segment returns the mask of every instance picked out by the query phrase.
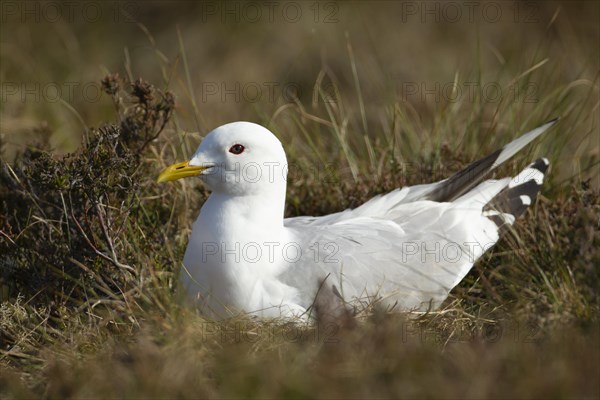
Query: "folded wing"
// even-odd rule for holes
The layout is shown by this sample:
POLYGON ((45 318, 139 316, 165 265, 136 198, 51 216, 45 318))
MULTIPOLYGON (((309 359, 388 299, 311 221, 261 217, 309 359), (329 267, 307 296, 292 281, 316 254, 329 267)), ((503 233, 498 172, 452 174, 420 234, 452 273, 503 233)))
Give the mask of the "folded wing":
POLYGON ((321 217, 302 217, 286 219, 285 226, 293 230, 301 249, 307 249, 280 278, 291 286, 302 288, 305 298, 300 300, 304 307, 310 306, 318 287, 317 283, 324 280, 348 302, 378 300, 391 307, 404 310, 423 310, 438 307, 452 288, 462 280, 477 259, 498 240, 500 229, 513 222, 536 197, 548 162, 543 158, 532 164, 515 177, 484 181, 486 175, 554 124, 554 120, 515 140, 501 149, 485 157, 444 181, 399 189, 374 198, 357 208, 321 217), (315 287, 314 294, 305 289, 315 287))

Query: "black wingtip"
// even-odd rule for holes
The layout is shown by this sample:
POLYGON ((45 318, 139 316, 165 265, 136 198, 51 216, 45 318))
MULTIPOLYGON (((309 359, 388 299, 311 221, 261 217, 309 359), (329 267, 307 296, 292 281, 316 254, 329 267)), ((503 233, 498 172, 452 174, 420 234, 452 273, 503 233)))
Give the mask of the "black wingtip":
POLYGON ((528 168, 532 168, 536 169, 541 172, 544 173, 546 172, 550 164, 548 159, 544 157, 536 160, 528 166, 530 167, 528 168))
POLYGON ((552 124, 552 125, 559 121, 562 118, 559 116, 545 123, 544 125, 552 124))
POLYGON ((514 219, 522 215, 529 206, 534 203, 537 196, 542 186, 545 174, 550 164, 548 158, 539 158, 532 163, 511 180, 507 187, 506 187, 486 204, 483 209, 483 214, 494 222, 498 226, 499 230, 503 232, 506 224, 512 225, 514 219), (512 221, 507 219, 507 215, 512 216, 512 221))

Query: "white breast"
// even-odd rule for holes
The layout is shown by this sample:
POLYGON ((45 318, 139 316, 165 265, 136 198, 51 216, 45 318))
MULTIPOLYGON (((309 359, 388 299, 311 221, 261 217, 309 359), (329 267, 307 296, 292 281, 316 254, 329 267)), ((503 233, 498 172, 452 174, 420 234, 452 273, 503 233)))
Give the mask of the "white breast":
POLYGON ((257 223, 256 213, 248 214, 248 200, 240 197, 223 201, 213 194, 202 208, 200 215, 194 224, 191 237, 184 258, 184 269, 179 277, 188 297, 205 313, 222 318, 240 311, 248 312, 262 316, 276 316, 302 313, 304 309, 297 305, 297 290, 280 282, 278 277, 296 257, 296 252, 300 247, 291 235, 290 231, 281 226, 257 223), (252 215, 252 221, 247 217, 252 215))

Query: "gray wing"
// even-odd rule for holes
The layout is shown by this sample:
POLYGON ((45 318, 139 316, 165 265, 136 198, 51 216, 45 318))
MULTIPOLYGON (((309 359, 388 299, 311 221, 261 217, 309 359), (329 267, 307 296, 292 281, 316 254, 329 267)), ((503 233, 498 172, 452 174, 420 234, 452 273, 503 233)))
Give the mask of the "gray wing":
MULTIPOLYGON (((515 184, 514 180, 521 177, 483 181, 485 176, 554 124, 554 120, 524 135, 492 154, 474 163, 450 178, 439 182, 398 189, 382 196, 377 196, 354 210, 348 210, 322 217, 301 217, 286 219, 284 225, 293 231, 303 251, 302 257, 294 262, 281 277, 287 284, 299 288, 304 297, 301 301, 305 307, 310 306, 319 282, 326 278, 326 284, 332 285, 349 302, 378 299, 388 305, 404 309, 425 309, 438 306, 447 296, 449 291, 462 280, 477 259, 498 240, 499 225, 490 218, 489 212, 484 213, 483 208, 507 186, 515 184), (306 289, 315 287, 315 292, 306 289)), ((513 216, 500 214, 503 223, 515 221, 513 216)))
POLYGON ((448 293, 467 274, 474 262, 499 238, 496 224, 482 215, 482 205, 508 184, 508 180, 486 182, 481 196, 473 197, 468 202, 440 203, 424 200, 398 205, 387 215, 390 219, 371 216, 348 218, 327 225, 309 224, 288 226, 294 233, 303 251, 302 258, 291 264, 281 277, 284 282, 299 289, 306 296, 300 301, 304 307, 310 306, 316 292, 306 289, 317 288, 317 283, 324 279, 340 293, 345 301, 352 302, 379 300, 403 310, 435 308, 447 297, 448 293))

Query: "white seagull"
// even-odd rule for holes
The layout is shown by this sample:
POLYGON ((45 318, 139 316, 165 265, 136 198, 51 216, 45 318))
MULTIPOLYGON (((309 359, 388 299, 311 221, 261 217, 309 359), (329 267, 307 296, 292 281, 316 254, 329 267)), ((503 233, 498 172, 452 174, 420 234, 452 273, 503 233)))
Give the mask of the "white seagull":
POLYGON ((521 136, 501 149, 475 162, 449 178, 438 182, 402 188, 373 198, 357 208, 319 217, 298 217, 284 219, 287 173, 287 158, 281 143, 268 129, 250 122, 235 122, 218 127, 206 135, 191 160, 170 166, 159 175, 158 182, 170 181, 186 177, 199 177, 212 192, 202 207, 191 234, 179 279, 187 296, 203 313, 220 318, 242 312, 261 317, 307 317, 320 290, 327 290, 348 305, 376 301, 396 311, 432 310, 438 307, 472 267, 475 261, 499 239, 499 234, 534 202, 549 163, 545 158, 538 159, 516 176, 495 180, 484 180, 486 175, 556 123, 555 119, 521 136))

